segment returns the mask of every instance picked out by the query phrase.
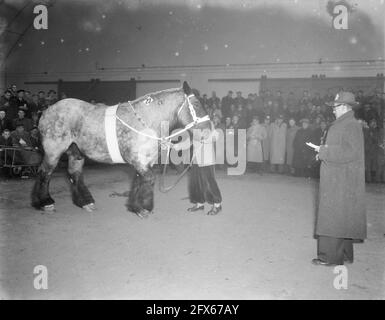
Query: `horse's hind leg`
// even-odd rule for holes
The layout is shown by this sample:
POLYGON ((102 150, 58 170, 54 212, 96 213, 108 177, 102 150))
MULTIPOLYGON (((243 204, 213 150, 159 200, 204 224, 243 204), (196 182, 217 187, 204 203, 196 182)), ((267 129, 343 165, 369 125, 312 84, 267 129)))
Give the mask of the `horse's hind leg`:
POLYGON ((141 217, 145 217, 148 213, 152 213, 154 205, 154 175, 150 168, 149 170, 141 174, 137 172, 132 184, 127 204, 127 209, 135 213, 141 217))
POLYGON ((94 204, 95 201, 90 192, 84 183, 83 172, 84 161, 84 157, 76 145, 72 144, 67 150, 68 160, 68 170, 69 178, 71 185, 72 199, 74 204, 88 211, 91 211, 95 209, 94 204))
POLYGON ((32 193, 32 206, 38 209, 43 209, 47 211, 54 211, 54 201, 49 193, 49 185, 52 173, 56 167, 58 162, 60 158, 60 154, 53 156, 45 155, 42 162, 39 168, 32 193))

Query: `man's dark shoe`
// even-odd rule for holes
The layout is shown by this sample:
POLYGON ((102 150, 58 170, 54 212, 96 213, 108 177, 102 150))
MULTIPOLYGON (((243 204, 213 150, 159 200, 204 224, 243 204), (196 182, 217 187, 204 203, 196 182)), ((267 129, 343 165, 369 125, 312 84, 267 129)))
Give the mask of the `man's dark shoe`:
POLYGON ((207 211, 207 215, 216 215, 222 210, 222 206, 213 206, 211 210, 208 213, 207 211))
POLYGON ((322 260, 317 258, 318 259, 312 259, 312 264, 316 265, 327 266, 336 266, 336 264, 333 264, 322 260))
POLYGON ((202 206, 193 205, 195 206, 192 207, 187 209, 188 212, 195 212, 201 210, 205 209, 204 208, 203 204, 202 206))

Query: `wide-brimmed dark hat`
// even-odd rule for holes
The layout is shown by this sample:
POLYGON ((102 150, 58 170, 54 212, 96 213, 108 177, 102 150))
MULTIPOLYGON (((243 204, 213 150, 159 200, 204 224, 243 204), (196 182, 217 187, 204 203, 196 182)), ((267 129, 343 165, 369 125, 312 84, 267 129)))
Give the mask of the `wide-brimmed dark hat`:
POLYGON ((330 106, 335 107, 341 104, 347 104, 353 107, 355 107, 359 105, 359 102, 356 101, 355 98, 354 94, 351 92, 345 91, 341 91, 336 94, 335 100, 331 102, 327 102, 326 105, 330 106))

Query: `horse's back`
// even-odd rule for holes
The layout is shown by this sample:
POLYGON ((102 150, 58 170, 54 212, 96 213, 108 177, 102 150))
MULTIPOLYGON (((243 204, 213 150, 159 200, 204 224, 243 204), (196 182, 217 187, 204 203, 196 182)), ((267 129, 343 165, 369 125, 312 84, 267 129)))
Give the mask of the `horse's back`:
POLYGON ((62 145, 66 149, 71 143, 75 143, 82 152, 90 158, 96 161, 104 161, 109 160, 107 146, 105 140, 105 131, 100 129, 104 127, 105 111, 108 106, 94 105, 78 99, 68 98, 59 101, 48 108, 43 114, 39 122, 39 126, 42 136, 44 147, 50 144, 62 145))

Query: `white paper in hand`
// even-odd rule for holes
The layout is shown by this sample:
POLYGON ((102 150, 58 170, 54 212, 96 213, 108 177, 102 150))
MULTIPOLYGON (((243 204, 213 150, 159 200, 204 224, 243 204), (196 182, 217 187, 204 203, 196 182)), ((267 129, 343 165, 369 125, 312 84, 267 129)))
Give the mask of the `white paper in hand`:
POLYGON ((320 147, 310 142, 308 142, 305 144, 314 149, 316 149, 320 147))

